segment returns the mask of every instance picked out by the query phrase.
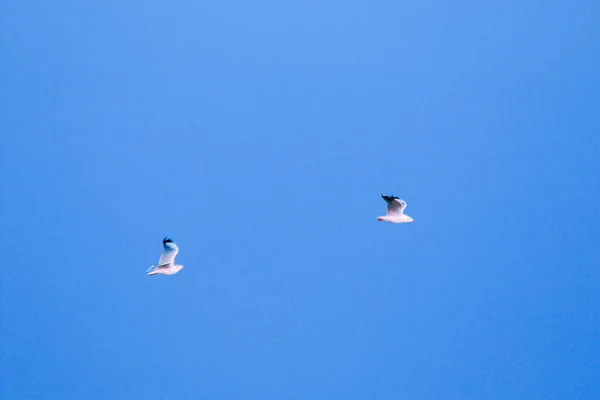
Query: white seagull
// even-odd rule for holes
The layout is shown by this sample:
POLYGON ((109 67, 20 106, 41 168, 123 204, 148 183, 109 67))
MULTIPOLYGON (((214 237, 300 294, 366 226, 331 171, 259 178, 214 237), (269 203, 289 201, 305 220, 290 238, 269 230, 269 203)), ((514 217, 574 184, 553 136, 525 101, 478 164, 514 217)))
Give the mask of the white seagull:
POLYGON ((178 247, 172 240, 168 238, 163 238, 163 244, 164 250, 161 255, 159 259, 158 265, 153 265, 145 272, 150 276, 158 274, 171 275, 175 274, 180 271, 183 267, 183 265, 175 265, 174 263, 175 257, 179 251, 178 247))
POLYGON ((386 201, 387 205, 387 211, 385 216, 378 217, 378 221, 388 222, 393 223, 405 223, 414 222, 414 219, 407 215, 403 213, 407 205, 405 201, 393 196, 382 195, 382 198, 386 201))

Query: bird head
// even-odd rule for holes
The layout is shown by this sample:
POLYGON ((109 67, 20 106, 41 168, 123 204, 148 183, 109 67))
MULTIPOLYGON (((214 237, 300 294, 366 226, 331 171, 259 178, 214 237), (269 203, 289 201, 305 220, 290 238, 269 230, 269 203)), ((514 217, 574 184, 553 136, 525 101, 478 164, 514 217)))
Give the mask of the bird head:
POLYGON ((396 199, 398 199, 399 198, 393 195, 383 195, 382 193, 381 197, 387 202, 390 202, 396 199))

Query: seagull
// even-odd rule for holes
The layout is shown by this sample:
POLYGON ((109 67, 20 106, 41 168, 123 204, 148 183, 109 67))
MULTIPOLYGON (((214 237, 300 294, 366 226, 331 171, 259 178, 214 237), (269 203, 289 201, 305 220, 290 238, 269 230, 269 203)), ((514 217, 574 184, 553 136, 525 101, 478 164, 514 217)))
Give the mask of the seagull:
POLYGON ((177 245, 170 239, 165 237, 163 240, 163 244, 164 250, 161 255, 159 259, 158 265, 153 265, 146 271, 147 275, 152 276, 158 274, 171 275, 175 274, 180 271, 183 267, 183 265, 175 265, 174 263, 175 257, 179 250, 177 245))
POLYGON ((382 195, 382 198, 386 201, 387 205, 387 211, 385 216, 378 217, 378 221, 388 222, 393 223, 405 223, 414 222, 413 218, 409 216, 404 214, 403 212, 407 205, 405 201, 393 196, 382 195))

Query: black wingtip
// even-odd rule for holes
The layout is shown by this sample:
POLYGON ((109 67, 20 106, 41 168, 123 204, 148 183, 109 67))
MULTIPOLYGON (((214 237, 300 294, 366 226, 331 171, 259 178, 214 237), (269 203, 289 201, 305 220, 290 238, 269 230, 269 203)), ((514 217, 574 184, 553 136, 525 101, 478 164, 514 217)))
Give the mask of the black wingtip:
POLYGON ((398 199, 398 197, 391 195, 393 196, 390 196, 382 194, 381 196, 386 202, 390 202, 396 199, 398 199))

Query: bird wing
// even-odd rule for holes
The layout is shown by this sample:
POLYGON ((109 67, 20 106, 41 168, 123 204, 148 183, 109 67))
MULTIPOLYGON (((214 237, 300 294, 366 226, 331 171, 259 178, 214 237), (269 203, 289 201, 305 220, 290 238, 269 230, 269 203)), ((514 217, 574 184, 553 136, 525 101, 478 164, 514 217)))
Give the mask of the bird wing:
POLYGON ((382 195, 387 204, 387 216, 398 216, 403 214, 403 212, 407 205, 405 201, 393 196, 388 196, 382 195))
POLYGON ((171 242, 170 243, 166 243, 164 246, 164 250, 161 255, 159 259, 158 265, 171 264, 175 263, 174 262, 175 256, 176 256, 178 252, 178 248, 176 244, 171 242))

